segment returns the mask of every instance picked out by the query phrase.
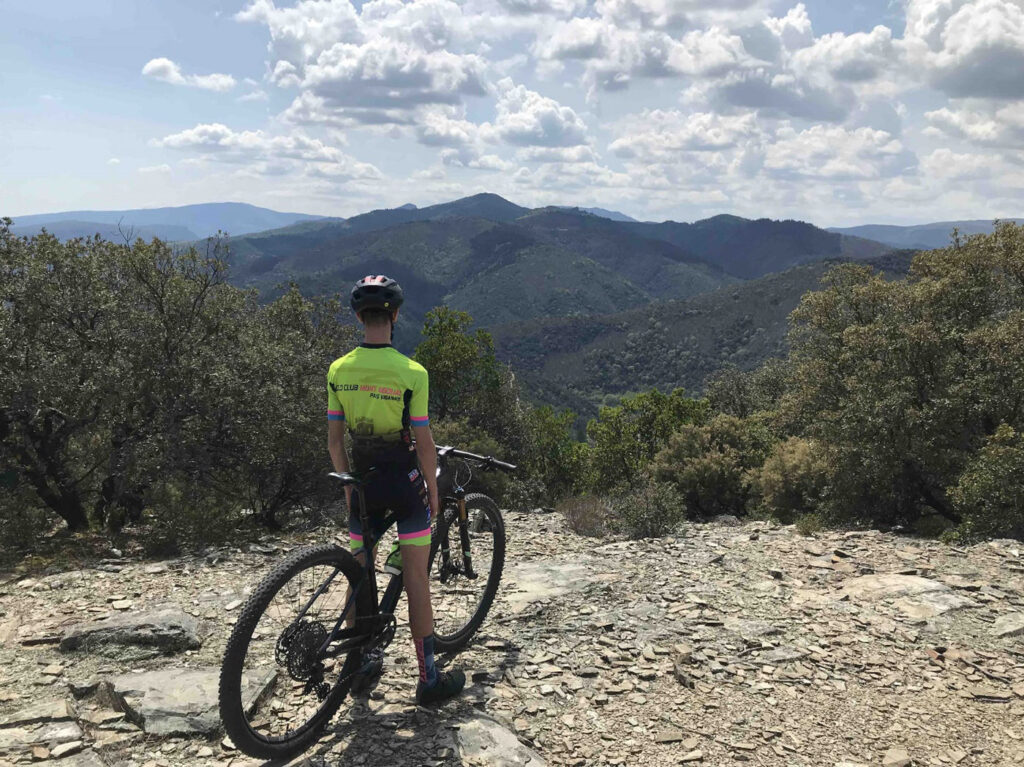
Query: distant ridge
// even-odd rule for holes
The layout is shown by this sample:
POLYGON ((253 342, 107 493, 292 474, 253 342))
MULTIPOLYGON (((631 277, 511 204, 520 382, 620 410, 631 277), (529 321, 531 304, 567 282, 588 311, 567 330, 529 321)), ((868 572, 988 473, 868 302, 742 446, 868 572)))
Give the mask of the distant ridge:
POLYGON ((113 226, 116 235, 119 222, 123 228, 134 227, 138 235, 144 230, 155 231, 159 227, 175 227, 175 232, 168 239, 198 239, 208 237, 220 230, 233 235, 240 235, 287 226, 302 221, 316 220, 324 217, 306 214, 281 212, 244 203, 225 202, 169 207, 116 210, 84 210, 20 216, 14 218, 15 226, 25 234, 36 233, 44 226, 56 235, 58 223, 64 235, 57 235, 64 239, 76 236, 89 236, 113 226))
MULTIPOLYGON (((943 248, 950 245, 953 230, 957 228, 962 236, 991 233, 993 229, 993 220, 973 220, 950 221, 908 226, 890 225, 864 225, 844 228, 830 227, 827 231, 870 239, 900 248, 927 249, 943 248)), ((1001 219, 1019 224, 1024 223, 1024 219, 1001 219)))
POLYGON ((637 222, 638 220, 623 213, 598 207, 557 206, 558 207, 571 210, 574 209, 614 221, 625 222, 637 222))

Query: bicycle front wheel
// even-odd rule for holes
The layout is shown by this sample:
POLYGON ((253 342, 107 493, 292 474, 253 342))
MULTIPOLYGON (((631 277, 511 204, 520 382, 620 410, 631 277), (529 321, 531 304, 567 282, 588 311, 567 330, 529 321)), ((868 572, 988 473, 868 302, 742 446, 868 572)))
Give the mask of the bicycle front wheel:
POLYGON ((340 616, 346 612, 357 620, 372 615, 372 596, 366 587, 355 588, 365 574, 350 552, 333 545, 319 545, 295 551, 264 578, 244 606, 229 639, 222 666, 219 689, 219 708, 224 728, 236 747, 250 756, 266 759, 286 759, 310 748, 347 695, 353 674, 361 665, 362 651, 358 648, 336 658, 324 657, 319 651, 340 616), (353 588, 357 596, 353 601, 347 596, 353 588))
POLYGON ((430 556, 430 581, 434 618, 435 648, 442 652, 451 652, 465 645, 483 622, 493 602, 499 586, 504 562, 506 539, 504 522, 494 501, 483 494, 470 494, 465 497, 466 519, 460 521, 457 506, 449 505, 438 520, 430 556))

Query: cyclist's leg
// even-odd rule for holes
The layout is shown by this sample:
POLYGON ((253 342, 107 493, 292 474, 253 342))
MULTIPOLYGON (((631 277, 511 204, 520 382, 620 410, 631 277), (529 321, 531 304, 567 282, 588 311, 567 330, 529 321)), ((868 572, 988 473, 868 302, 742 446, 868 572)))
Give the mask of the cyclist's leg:
POLYGON ((398 535, 402 558, 404 580, 409 608, 410 628, 417 656, 420 676, 416 699, 422 703, 433 703, 458 694, 464 686, 466 676, 460 671, 439 674, 434 663, 433 619, 428 574, 431 533, 431 515, 426 486, 418 470, 414 469, 394 484, 400 497, 395 502, 408 511, 398 519, 398 535))
POLYGON ((417 469, 413 469, 405 476, 395 477, 396 492, 395 505, 400 511, 398 522, 398 539, 402 557, 402 567, 409 608, 410 627, 414 640, 418 641, 431 635, 433 630, 429 585, 427 574, 431 535, 431 511, 427 500, 426 487, 417 469))

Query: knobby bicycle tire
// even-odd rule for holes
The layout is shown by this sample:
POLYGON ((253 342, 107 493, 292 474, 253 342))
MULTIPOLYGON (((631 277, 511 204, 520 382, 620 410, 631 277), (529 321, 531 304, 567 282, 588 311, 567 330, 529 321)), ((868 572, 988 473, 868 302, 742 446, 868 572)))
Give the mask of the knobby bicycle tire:
MULTIPOLYGON (((499 588, 504 562, 506 543, 506 533, 503 519, 494 501, 486 495, 474 493, 466 496, 465 501, 467 510, 477 510, 484 514, 491 527, 494 537, 494 545, 491 565, 486 586, 480 602, 470 619, 460 628, 448 634, 438 633, 435 625, 435 649, 440 652, 452 652, 463 647, 478 629, 486 617, 499 588)), ((430 557, 430 568, 432 571, 438 558, 442 535, 447 536, 449 528, 458 530, 458 513, 456 508, 449 507, 438 525, 438 534, 433 542, 430 557)))
MULTIPOLYGON (((350 675, 361 661, 361 650, 352 650, 346 657, 340 673, 341 682, 335 685, 316 712, 290 736, 266 737, 252 728, 247 717, 241 692, 243 668, 251 637, 262 616, 277 594, 293 577, 305 569, 319 565, 335 566, 352 585, 358 583, 365 573, 351 553, 333 544, 323 544, 304 548, 292 553, 275 567, 260 583, 246 602, 232 631, 225 651, 219 682, 219 710, 226 733, 237 748, 251 757, 267 759, 286 759, 305 751, 316 741, 347 695, 351 686, 350 675)), ((372 597, 367 588, 358 589, 355 607, 357 619, 372 615, 372 597)), ((278 681, 287 683, 287 670, 278 668, 278 681)))

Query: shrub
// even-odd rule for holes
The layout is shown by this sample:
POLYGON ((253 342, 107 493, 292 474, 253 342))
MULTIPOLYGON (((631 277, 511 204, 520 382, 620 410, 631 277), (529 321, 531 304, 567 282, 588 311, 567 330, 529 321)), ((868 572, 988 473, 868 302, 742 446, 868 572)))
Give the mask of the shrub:
POLYGON ((0 376, 0 466, 13 468, 33 495, 32 503, 63 519, 71 531, 104 527, 115 532, 126 522, 137 521, 144 507, 163 504, 160 485, 176 477, 202 491, 193 504, 210 515, 237 504, 253 508, 264 524, 275 526, 278 513, 319 504, 326 498, 322 378, 333 356, 354 344, 350 328, 337 323, 337 301, 307 302, 293 289, 271 305, 260 306, 254 293, 227 284, 224 249, 215 241, 205 254, 194 248, 176 250, 159 241, 116 244, 98 238, 61 242, 47 233, 33 238, 14 237, 5 219, 0 222, 0 376), (74 386, 54 386, 53 381, 75 381, 74 386))
POLYGON ((643 474, 654 457, 673 433, 683 425, 703 423, 707 418, 707 401, 688 398, 681 388, 667 395, 655 390, 624 398, 618 407, 602 407, 598 417, 588 424, 587 432, 591 442, 589 477, 591 481, 590 490, 600 492, 606 489, 621 489, 643 483, 643 474))
POLYGON ((748 474, 751 470, 760 467, 774 440, 772 433, 761 418, 744 419, 720 414, 703 426, 687 425, 676 431, 652 463, 651 474, 655 480, 671 484, 683 499, 690 516, 709 517, 720 514, 743 515, 747 512, 751 488, 748 474))
POLYGON ((632 539, 659 537, 673 533, 685 519, 686 511, 686 504, 673 487, 666 483, 648 480, 630 490, 621 493, 614 497, 612 504, 615 523, 632 539))
POLYGON ((792 437, 775 445, 762 466, 751 471, 749 479, 753 493, 758 500, 759 511, 785 523, 790 523, 797 517, 819 511, 824 497, 827 492, 831 474, 824 447, 821 443, 802 438, 792 437))
POLYGON ((812 536, 821 532, 824 528, 824 523, 820 514, 814 513, 808 513, 800 516, 796 519, 796 529, 799 534, 806 536, 812 536))
POLYGON ((206 483, 179 479, 163 481, 153 487, 141 521, 143 526, 142 545, 147 556, 174 556, 185 550, 236 540, 241 534, 239 530, 244 518, 240 504, 217 496, 206 483))
POLYGON ((609 532, 613 513, 611 505, 606 499, 591 495, 585 495, 565 499, 559 505, 557 510, 564 516, 567 526, 574 532, 580 535, 591 537, 601 537, 609 532))
POLYGON ((963 538, 1000 537, 1024 538, 1024 435, 1003 423, 970 463, 950 494, 963 519, 959 532, 963 538))

